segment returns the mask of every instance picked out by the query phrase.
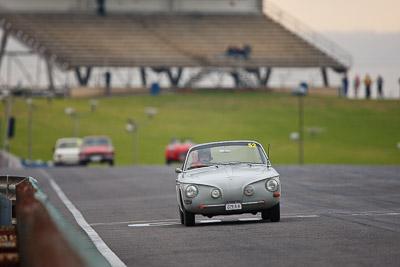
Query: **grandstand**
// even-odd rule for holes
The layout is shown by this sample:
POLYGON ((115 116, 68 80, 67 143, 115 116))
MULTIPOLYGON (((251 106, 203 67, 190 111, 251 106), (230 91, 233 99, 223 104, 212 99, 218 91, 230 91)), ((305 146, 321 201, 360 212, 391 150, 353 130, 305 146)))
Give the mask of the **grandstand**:
POLYGON ((4 55, 6 39, 11 35, 47 61, 54 63, 64 71, 74 71, 79 85, 87 85, 92 69, 103 67, 126 68, 134 67, 142 70, 142 84, 146 86, 146 68, 154 71, 167 73, 172 87, 191 87, 212 72, 227 72, 234 78, 236 87, 260 87, 267 86, 269 75, 272 68, 280 67, 297 68, 321 68, 325 86, 329 85, 325 69, 330 68, 338 72, 345 72, 351 64, 351 58, 345 52, 340 56, 312 42, 279 22, 271 15, 263 13, 263 2, 259 0, 215 0, 210 8, 210 1, 182 0, 165 1, 161 0, 135 1, 108 1, 104 13, 99 12, 99 6, 93 1, 87 1, 85 8, 68 5, 69 1, 56 0, 60 5, 53 4, 50 10, 45 9, 47 0, 34 0, 43 4, 25 8, 17 7, 0 9, 0 25, 3 29, 2 43, 0 57, 4 55), (181 77, 182 69, 200 67, 200 71, 182 81, 181 77), (241 52, 246 45, 250 49, 246 55, 241 52), (174 76, 170 70, 178 67, 178 73, 174 76), (260 68, 267 68, 267 73, 263 75, 260 68), (257 79, 252 83, 250 76, 257 79), (235 48, 233 55, 229 49, 235 48))

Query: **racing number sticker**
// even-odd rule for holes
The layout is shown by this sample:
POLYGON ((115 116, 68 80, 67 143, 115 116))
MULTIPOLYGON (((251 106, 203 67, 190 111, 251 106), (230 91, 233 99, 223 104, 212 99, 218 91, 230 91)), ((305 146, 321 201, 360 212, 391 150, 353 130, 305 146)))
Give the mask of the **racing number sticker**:
POLYGON ((248 143, 248 146, 251 148, 256 148, 256 144, 254 143, 248 143))

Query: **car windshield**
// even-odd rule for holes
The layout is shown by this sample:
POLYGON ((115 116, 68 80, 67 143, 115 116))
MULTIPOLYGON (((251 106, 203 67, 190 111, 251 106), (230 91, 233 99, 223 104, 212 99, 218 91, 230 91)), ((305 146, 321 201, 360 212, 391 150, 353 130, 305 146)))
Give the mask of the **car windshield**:
POLYGON ((75 148, 80 146, 80 142, 78 141, 67 141, 69 142, 65 141, 67 142, 62 142, 58 144, 57 148, 75 148))
POLYGON ((109 139, 103 138, 92 138, 88 139, 85 139, 83 142, 83 146, 94 146, 105 145, 109 145, 110 143, 109 139))
POLYGON ((184 168, 185 170, 189 170, 195 168, 205 167, 214 165, 253 164, 266 164, 267 160, 264 152, 262 148, 259 144, 250 142, 230 142, 224 143, 209 144, 193 148, 187 156, 184 168))

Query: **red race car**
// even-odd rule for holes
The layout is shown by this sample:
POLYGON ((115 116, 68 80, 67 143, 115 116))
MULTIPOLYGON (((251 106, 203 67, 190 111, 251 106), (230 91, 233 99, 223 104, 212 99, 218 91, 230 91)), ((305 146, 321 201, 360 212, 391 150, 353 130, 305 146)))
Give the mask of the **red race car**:
POLYGON ((176 138, 172 138, 169 145, 165 148, 166 164, 170 164, 173 162, 182 162, 185 160, 186 154, 190 147, 191 147, 196 144, 190 139, 185 139, 182 141, 176 138))
POLYGON ((88 136, 83 139, 82 144, 79 155, 79 159, 80 165, 84 166, 91 162, 96 162, 101 163, 108 162, 110 166, 114 166, 114 148, 110 138, 106 136, 88 136))

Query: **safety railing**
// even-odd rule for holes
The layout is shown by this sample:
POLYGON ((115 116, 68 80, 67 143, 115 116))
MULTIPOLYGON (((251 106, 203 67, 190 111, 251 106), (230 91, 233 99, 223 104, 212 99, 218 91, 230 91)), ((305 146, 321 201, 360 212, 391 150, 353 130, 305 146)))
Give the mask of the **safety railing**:
POLYGON ((16 227, 18 250, 18 266, 110 266, 109 262, 100 254, 93 244, 82 238, 65 220, 49 202, 47 197, 40 189, 36 180, 31 177, 7 176, 0 176, 0 196, 8 198, 12 203, 12 212, 8 211, 7 218, 11 217, 12 226, 16 227))
POLYGON ((352 57, 350 53, 340 46, 322 35, 318 33, 310 27, 300 21, 269 1, 264 1, 264 11, 269 18, 282 25, 287 29, 293 33, 301 37, 311 44, 327 54, 345 66, 345 67, 350 68, 352 64, 352 57))
POLYGON ((23 168, 22 164, 20 159, 12 154, 7 152, 7 151, 0 149, 0 168, 4 168, 19 169, 23 168))

